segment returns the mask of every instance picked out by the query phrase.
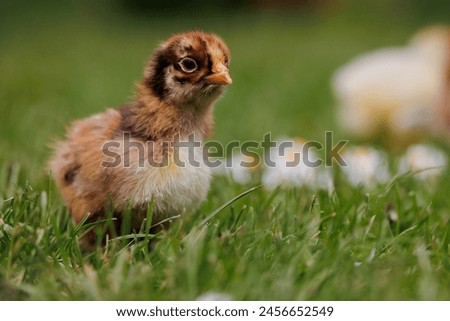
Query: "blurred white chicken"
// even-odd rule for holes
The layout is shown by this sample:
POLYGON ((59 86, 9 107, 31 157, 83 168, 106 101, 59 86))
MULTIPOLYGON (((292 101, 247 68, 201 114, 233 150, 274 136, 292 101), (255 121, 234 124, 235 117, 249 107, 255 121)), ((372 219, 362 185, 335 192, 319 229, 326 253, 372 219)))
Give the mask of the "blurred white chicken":
POLYGON ((369 139, 378 136, 384 137, 389 147, 408 145, 424 134, 444 127, 442 113, 439 103, 445 90, 444 79, 447 60, 450 55, 450 27, 429 27, 415 35, 408 46, 402 47, 381 49, 358 57, 337 71, 332 80, 332 86, 338 102, 338 119, 342 127, 352 134, 364 139, 369 139))

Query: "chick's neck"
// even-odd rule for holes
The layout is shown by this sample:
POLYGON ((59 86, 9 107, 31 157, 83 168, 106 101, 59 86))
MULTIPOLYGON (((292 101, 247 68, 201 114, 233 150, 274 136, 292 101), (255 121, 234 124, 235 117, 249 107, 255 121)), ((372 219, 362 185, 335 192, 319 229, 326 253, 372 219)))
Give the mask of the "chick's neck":
POLYGON ((138 92, 134 103, 121 108, 122 122, 121 126, 123 131, 129 132, 133 136, 146 140, 159 141, 163 140, 172 141, 176 135, 186 137, 192 134, 198 135, 203 138, 211 135, 213 121, 212 112, 212 103, 202 108, 198 108, 198 106, 177 106, 166 102, 160 99, 147 87, 140 84, 138 87, 138 92))

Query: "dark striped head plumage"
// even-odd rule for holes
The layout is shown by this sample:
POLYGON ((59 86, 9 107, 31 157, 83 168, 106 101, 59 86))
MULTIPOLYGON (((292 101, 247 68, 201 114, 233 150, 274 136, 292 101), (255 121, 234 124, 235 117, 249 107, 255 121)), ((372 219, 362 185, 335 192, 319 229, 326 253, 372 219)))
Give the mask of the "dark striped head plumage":
POLYGON ((160 99, 177 105, 200 104, 208 104, 218 97, 222 92, 225 85, 231 84, 232 80, 229 71, 230 54, 228 48, 221 38, 213 34, 197 31, 174 35, 159 47, 158 47, 151 59, 144 76, 144 85, 151 89, 154 95, 160 99))

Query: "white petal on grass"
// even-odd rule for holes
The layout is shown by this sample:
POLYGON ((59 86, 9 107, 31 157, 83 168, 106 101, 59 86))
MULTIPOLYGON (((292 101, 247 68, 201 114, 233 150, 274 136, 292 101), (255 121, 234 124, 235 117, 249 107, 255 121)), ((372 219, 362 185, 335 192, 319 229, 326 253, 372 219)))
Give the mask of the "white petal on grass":
POLYGON ((366 187, 372 187, 378 184, 386 183, 390 179, 390 175, 388 167, 387 157, 384 153, 373 148, 359 146, 355 147, 350 147, 343 152, 342 157, 347 166, 342 166, 341 168, 350 184, 354 186, 362 185, 366 187))
POLYGON ((332 190, 333 192, 334 186, 333 176, 330 168, 317 168, 316 171, 315 187, 318 189, 328 190, 331 194, 332 190))
POLYGON ((300 187, 305 186, 316 189, 328 189, 332 188, 333 184, 332 176, 329 170, 323 168, 311 166, 308 162, 313 162, 318 159, 317 154, 309 148, 307 158, 303 154, 306 141, 299 138, 284 138, 277 140, 275 147, 271 149, 269 154, 267 155, 274 164, 266 164, 262 177, 262 183, 267 189, 272 190, 279 186, 286 187, 300 187), (289 143, 292 145, 285 145, 289 143))
POLYGON ((231 301, 233 300, 231 296, 225 293, 217 292, 206 292, 198 297, 196 300, 197 301, 231 301))
POLYGON ((399 168, 400 173, 404 173, 409 171, 413 172, 420 171, 415 174, 418 179, 423 180, 433 179, 439 176, 448 166, 448 160, 446 154, 440 150, 432 146, 420 144, 409 147, 404 156, 400 159, 399 168))
POLYGON ((251 157, 244 155, 239 152, 234 154, 233 156, 225 160, 222 160, 222 165, 212 170, 216 175, 227 175, 231 177, 233 181, 243 185, 248 183, 251 181, 253 173, 256 171, 259 165, 259 159, 255 159, 251 157))

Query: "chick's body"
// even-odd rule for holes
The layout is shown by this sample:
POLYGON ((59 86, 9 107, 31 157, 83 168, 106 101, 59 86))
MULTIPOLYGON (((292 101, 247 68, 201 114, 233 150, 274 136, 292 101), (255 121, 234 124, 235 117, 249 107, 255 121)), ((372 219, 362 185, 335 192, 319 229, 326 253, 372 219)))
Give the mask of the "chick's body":
POLYGON ((68 131, 66 140, 57 143, 55 154, 49 165, 58 187, 76 222, 80 221, 89 213, 92 220, 104 217, 106 207, 112 205, 119 220, 124 209, 131 204, 133 219, 138 225, 145 216, 149 203, 153 200, 155 222, 180 213, 188 209, 194 209, 205 199, 210 181, 209 168, 203 163, 203 152, 201 141, 212 132, 212 105, 223 91, 223 87, 232 82, 228 70, 229 52, 223 41, 217 36, 201 32, 191 32, 174 36, 157 49, 145 70, 143 80, 139 83, 135 101, 118 109, 111 109, 83 120, 76 121, 68 131), (184 142, 191 142, 182 148, 178 147, 184 142))

